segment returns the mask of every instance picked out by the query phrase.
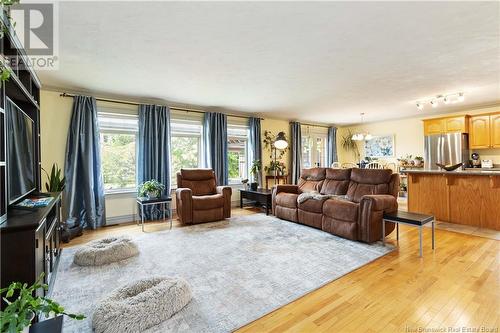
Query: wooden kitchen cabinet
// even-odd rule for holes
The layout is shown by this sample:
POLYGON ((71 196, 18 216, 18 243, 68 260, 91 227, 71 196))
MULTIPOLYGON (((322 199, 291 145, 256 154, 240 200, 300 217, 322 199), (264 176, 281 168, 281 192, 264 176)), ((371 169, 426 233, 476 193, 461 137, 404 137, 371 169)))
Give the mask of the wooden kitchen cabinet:
POLYGON ((439 134, 448 133, 469 133, 469 116, 464 115, 462 116, 456 116, 452 117, 440 118, 428 119, 424 120, 424 134, 427 135, 439 134))
POLYGON ((445 132, 448 133, 467 133, 469 132, 468 125, 468 116, 456 116, 458 117, 454 117, 446 118, 444 119, 445 127, 445 132))
POLYGON ((469 139, 469 147, 472 149, 476 149, 489 148, 491 147, 490 115, 479 115, 477 116, 472 116, 470 119, 470 124, 469 128, 470 132, 469 139))
POLYGON ((491 140, 491 144, 492 148, 500 148, 500 113, 496 113, 498 114, 494 114, 490 115, 491 140))
POLYGON ((430 135, 443 133, 445 129, 444 122, 442 118, 438 118, 440 119, 430 119, 424 120, 424 134, 426 135, 430 135))

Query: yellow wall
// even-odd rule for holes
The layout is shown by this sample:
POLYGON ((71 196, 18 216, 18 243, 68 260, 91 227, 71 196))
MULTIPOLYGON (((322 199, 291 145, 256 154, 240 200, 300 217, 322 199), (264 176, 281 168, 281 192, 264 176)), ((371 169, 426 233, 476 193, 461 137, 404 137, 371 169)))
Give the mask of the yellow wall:
MULTIPOLYGON (((350 129, 352 133, 361 132, 366 132, 375 135, 395 135, 395 157, 384 159, 388 161, 395 161, 396 158, 410 154, 414 156, 423 156, 424 152, 424 132, 422 119, 463 114, 467 114, 471 115, 485 113, 496 112, 500 111, 500 105, 492 107, 473 109, 450 114, 437 114, 432 117, 424 117, 410 118, 398 120, 369 123, 360 126, 356 126, 339 128, 338 133, 337 141, 339 161, 342 163, 349 162, 356 162, 353 154, 346 152, 341 146, 342 136, 345 136, 350 129)), ((475 151, 480 154, 480 159, 492 159, 495 164, 500 164, 500 149, 481 149, 475 151)), ((363 141, 358 145, 362 158, 364 155, 363 141)))
MULTIPOLYGON (((286 137, 290 142, 290 128, 289 121, 285 120, 269 119, 265 119, 261 121, 261 133, 262 141, 264 138, 264 133, 266 130, 271 132, 275 135, 282 131, 285 132, 286 137)), ((264 167, 269 165, 269 164, 274 158, 272 153, 262 145, 262 168, 263 182, 262 186, 265 187, 265 178, 266 172, 264 171, 264 167)), ((290 174, 289 152, 290 150, 288 149, 281 160, 286 164, 287 168, 286 174, 290 174)), ((273 184, 273 181, 269 181, 270 188, 273 184)))

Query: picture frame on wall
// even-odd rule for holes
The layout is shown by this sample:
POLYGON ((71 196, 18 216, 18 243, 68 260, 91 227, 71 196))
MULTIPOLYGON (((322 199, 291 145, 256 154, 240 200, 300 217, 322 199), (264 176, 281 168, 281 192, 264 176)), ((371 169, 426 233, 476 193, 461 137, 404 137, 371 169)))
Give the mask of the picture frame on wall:
POLYGON ((373 138, 369 140, 365 141, 365 156, 370 157, 382 158, 387 157, 395 157, 394 135, 381 135, 379 136, 373 136, 373 138))

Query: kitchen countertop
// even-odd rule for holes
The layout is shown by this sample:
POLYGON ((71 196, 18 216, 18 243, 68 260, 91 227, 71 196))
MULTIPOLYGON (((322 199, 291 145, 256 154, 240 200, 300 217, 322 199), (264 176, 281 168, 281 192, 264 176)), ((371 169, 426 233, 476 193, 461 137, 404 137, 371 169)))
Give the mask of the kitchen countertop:
POLYGON ((489 170, 481 169, 468 169, 464 170, 460 169, 452 171, 440 170, 417 169, 405 169, 400 171, 402 173, 411 173, 434 174, 438 174, 461 175, 467 175, 490 176, 500 176, 500 169, 493 169, 489 170))

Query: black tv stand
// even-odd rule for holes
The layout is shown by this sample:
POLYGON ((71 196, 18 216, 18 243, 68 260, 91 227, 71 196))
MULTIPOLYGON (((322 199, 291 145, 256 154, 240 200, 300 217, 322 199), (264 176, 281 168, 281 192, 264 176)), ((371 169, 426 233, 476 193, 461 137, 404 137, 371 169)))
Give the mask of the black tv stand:
MULTIPOLYGON (((1 288, 7 287, 11 282, 20 282, 30 284, 34 283, 41 273, 45 274, 44 282, 51 287, 60 255, 61 216, 60 211, 61 193, 43 193, 44 196, 50 196, 54 198, 46 207, 38 207, 32 210, 19 209, 18 207, 9 207, 7 220, 0 225, 1 261, 1 288)), ((47 291, 40 289, 36 294, 41 296, 46 295, 47 291)))

